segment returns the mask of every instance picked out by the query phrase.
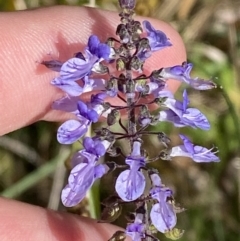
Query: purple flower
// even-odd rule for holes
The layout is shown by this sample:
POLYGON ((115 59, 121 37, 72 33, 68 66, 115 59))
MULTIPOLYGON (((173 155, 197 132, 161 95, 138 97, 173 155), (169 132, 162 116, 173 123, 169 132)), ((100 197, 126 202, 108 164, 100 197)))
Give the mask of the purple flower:
POLYGON ((109 141, 105 140, 101 140, 101 139, 96 137, 92 138, 88 137, 85 137, 83 140, 83 145, 84 149, 79 151, 73 155, 72 159, 71 160, 71 164, 72 168, 81 163, 86 163, 88 162, 88 158, 87 160, 86 157, 85 153, 91 154, 95 156, 96 158, 97 159, 104 155, 105 154, 107 149, 109 148, 111 144, 109 141))
POLYGON ((92 95, 91 97, 91 101, 86 104, 84 102, 80 101, 78 101, 78 104, 77 104, 80 116, 82 116, 91 121, 95 124, 98 120, 101 114, 105 111, 103 105, 102 105, 104 100, 107 95, 106 93, 98 93, 100 94, 92 95))
POLYGON ((91 104, 94 105, 102 105, 104 101, 107 96, 107 93, 105 92, 100 92, 100 93, 92 95, 91 96, 91 104))
POLYGON ((69 120, 63 123, 59 128, 57 133, 57 137, 58 141, 62 144, 72 144, 83 136, 87 131, 89 125, 93 122, 97 122, 104 109, 102 106, 102 103, 105 95, 103 93, 95 95, 92 95, 91 102, 88 103, 88 105, 83 102, 72 97, 65 97, 57 102, 55 104, 56 109, 60 109, 74 113, 78 118, 78 120, 69 120))
POLYGON ((150 176, 153 188, 150 190, 150 194, 152 198, 157 200, 159 202, 153 206, 151 211, 150 213, 150 217, 153 224, 159 231, 163 233, 167 232, 173 228, 176 224, 177 220, 173 205, 172 204, 168 202, 168 199, 172 197, 173 193, 172 190, 166 187, 162 184, 161 179, 157 173, 152 173, 150 176))
POLYGON ((108 60, 110 55, 110 47, 106 44, 100 43, 100 41, 96 35, 92 35, 89 37, 88 44, 88 50, 89 50, 91 54, 96 56, 100 59, 108 60))
POLYGON ((170 157, 180 156, 184 156, 192 158, 193 160, 194 161, 198 163, 203 162, 220 162, 219 157, 215 156, 216 152, 212 152, 213 148, 209 149, 206 148, 201 146, 194 146, 194 144, 184 135, 180 135, 181 140, 182 138, 183 144, 183 145, 173 147, 169 155, 170 155, 170 157))
POLYGON ((79 96, 84 93, 90 92, 94 90, 104 90, 105 88, 105 80, 103 79, 97 79, 89 78, 89 76, 85 76, 82 81, 83 83, 83 87, 78 84, 77 82, 71 81, 64 81, 61 77, 57 78, 56 78, 51 82, 57 87, 61 89, 65 92, 71 96, 79 96))
POLYGON ((118 177, 115 186, 116 191, 121 199, 127 202, 135 200, 140 197, 143 193, 146 185, 144 176, 139 170, 140 168, 145 166, 145 158, 141 156, 140 151, 141 143, 137 141, 135 141, 133 145, 133 150, 130 156, 127 157, 125 161, 130 167, 130 170, 126 170, 121 173, 118 177))
POLYGON ((90 189, 93 184, 95 180, 101 178, 104 174, 108 172, 109 168, 105 165, 102 164, 96 165, 96 156, 87 152, 82 152, 81 154, 85 156, 85 162, 82 162, 77 165, 72 169, 68 179, 68 183, 64 189, 63 188, 61 196, 62 202, 65 206, 70 207, 77 205, 86 195, 86 192, 90 189))
POLYGON ((86 134, 88 127, 89 123, 90 124, 89 120, 85 119, 86 118, 82 118, 78 120, 69 120, 65 122, 58 128, 57 135, 57 139, 59 143, 64 144, 71 144, 78 140, 79 139, 84 135, 86 134))
POLYGON ((143 223, 143 214, 139 213, 137 213, 135 219, 134 223, 129 224, 127 225, 125 233, 129 236, 130 236, 133 241, 140 241, 145 238, 145 225, 143 223))
POLYGON ((91 107, 89 108, 84 102, 80 101, 78 101, 78 108, 80 115, 91 121, 95 123, 97 122, 99 118, 99 114, 93 109, 91 107))
POLYGON ((143 26, 145 30, 147 33, 147 38, 148 38, 151 49, 151 51, 155 51, 160 50, 164 48, 172 45, 167 37, 163 32, 159 30, 155 30, 151 24, 151 23, 146 20, 144 21, 143 22, 143 26))
POLYGON ((192 127, 195 128, 199 128, 204 130, 208 130, 210 129, 210 125, 207 119, 198 109, 194 108, 187 108, 189 102, 186 90, 184 90, 183 95, 183 102, 178 101, 172 98, 167 98, 164 103, 165 106, 169 108, 169 110, 166 110, 160 111, 159 116, 159 121, 167 121, 171 122, 177 127, 183 127, 187 125, 192 127))
POLYGON ((95 138, 85 137, 83 141, 83 145, 86 151, 89 153, 96 155, 98 157, 99 157, 103 156, 106 152, 107 148, 110 146, 110 142, 106 141, 101 141, 100 138, 95 138))
MULTIPOLYGON (((89 79, 85 78, 84 81, 85 84, 83 88, 76 83, 75 81, 79 80, 91 74, 91 72, 97 72, 97 73, 101 72, 101 67, 100 69, 99 64, 103 59, 108 60, 110 55, 110 47, 106 44, 101 44, 97 36, 93 35, 89 37, 88 46, 85 52, 86 56, 82 56, 80 59, 78 56, 70 59, 61 65, 60 72, 60 76, 52 80, 51 84, 61 89, 70 95, 76 96, 88 91, 86 89, 89 89, 89 86, 93 87, 93 81, 96 85, 97 80, 89 79), (84 90, 85 87, 85 91, 84 90)), ((61 64, 56 63, 58 71, 61 64)))
POLYGON ((159 187, 155 187, 151 189, 150 194, 152 198, 157 200, 158 202, 159 203, 154 204, 151 210, 150 215, 151 220, 153 224, 156 228, 159 231, 163 233, 170 231, 176 224, 177 220, 176 213, 175 214, 173 205, 168 202, 168 197, 169 199, 172 195, 172 191, 168 188, 163 186, 159 187))
MULTIPOLYGON (((85 76, 90 74, 92 69, 93 69, 94 65, 98 62, 99 58, 97 56, 93 55, 88 51, 86 51, 87 56, 86 59, 77 58, 77 57, 72 58, 67 61, 62 65, 60 73, 60 77, 62 82, 71 82, 76 81, 81 79, 85 76)), ((53 85, 55 85, 55 78, 52 82, 53 85)))
POLYGON ((180 80, 178 81, 184 82, 188 84, 193 88, 199 90, 207 90, 209 89, 216 88, 216 84, 213 82, 209 80, 205 80, 198 78, 194 78, 194 79, 190 77, 190 73, 192 69, 193 65, 191 63, 187 63, 185 61, 182 65, 178 65, 173 67, 163 68, 160 74, 162 78, 166 80, 171 79, 180 80))

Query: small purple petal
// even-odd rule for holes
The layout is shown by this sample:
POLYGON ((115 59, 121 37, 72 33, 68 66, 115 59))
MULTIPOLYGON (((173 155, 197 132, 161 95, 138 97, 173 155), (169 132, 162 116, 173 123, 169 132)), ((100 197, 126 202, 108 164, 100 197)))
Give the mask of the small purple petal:
POLYGON ((213 152, 213 147, 212 149, 208 149, 204 147, 198 146, 194 146, 191 142, 186 136, 182 135, 180 135, 180 136, 183 141, 184 145, 177 146, 173 147, 170 153, 169 152, 170 157, 180 156, 184 156, 192 158, 193 160, 194 161, 198 163, 201 162, 220 162, 219 157, 216 156, 217 151, 213 152))
POLYGON ((210 124, 206 117, 206 116, 203 115, 198 109, 194 108, 188 108, 185 113, 183 113, 181 120, 184 124, 188 125, 194 128, 199 128, 203 130, 209 130, 210 128, 210 124))
POLYGON ((100 42, 99 38, 95 35, 91 35, 88 40, 88 48, 90 52, 94 55, 98 55, 96 53, 98 49, 98 44, 99 46, 100 42))
POLYGON ((182 106, 183 108, 183 112, 185 112, 189 103, 190 103, 188 97, 186 89, 183 91, 183 102, 182 106))
POLYGON ((80 101, 78 101, 78 108, 80 115, 93 122, 94 123, 98 122, 99 116, 98 112, 94 109, 88 108, 88 107, 84 102, 80 101))
POLYGON ((171 110, 164 110, 159 112, 158 120, 161 121, 165 121, 173 123, 174 125, 175 126, 181 128, 179 127, 184 127, 187 125, 185 124, 184 124, 176 113, 171 110))
POLYGON ((98 113, 94 110, 89 110, 87 114, 89 120, 90 120, 94 123, 96 123, 98 121, 99 117, 98 113))
POLYGON ((79 100, 77 103, 77 106, 79 111, 81 115, 85 115, 83 114, 87 113, 88 109, 87 105, 83 102, 79 100))
POLYGON ((73 168, 77 165, 81 163, 91 163, 96 161, 97 160, 95 155, 93 155, 89 153, 84 150, 82 150, 77 152, 73 155, 73 156, 71 160, 71 167, 73 168))
POLYGON ((101 44, 103 43, 99 44, 98 49, 98 53, 97 51, 98 55, 96 55, 100 58, 102 58, 106 60, 108 60, 110 55, 110 47, 106 44, 101 44))
POLYGON ((103 164, 98 164, 100 165, 95 166, 94 171, 94 177, 95 179, 99 179, 100 178, 104 175, 109 171, 109 167, 107 165, 103 164))
POLYGON ((125 170, 118 176, 115 187, 116 191, 121 199, 126 202, 135 200, 140 197, 143 193, 145 188, 145 178, 143 174, 141 172, 137 171, 133 173, 132 170, 125 170))
POLYGON ((83 141, 83 145, 84 147, 88 152, 93 154, 99 156, 99 157, 104 155, 106 151, 105 146, 100 142, 102 141, 98 139, 94 139, 89 137, 85 137, 83 141))
POLYGON ((61 110, 67 112, 77 113, 78 112, 77 105, 78 100, 79 102, 79 97, 75 97, 69 96, 68 95, 60 99, 53 102, 52 107, 53 109, 57 110, 61 110))
POLYGON ((176 224, 177 220, 176 215, 171 204, 164 202, 166 203, 160 203, 154 204, 151 210, 150 215, 151 220, 153 224, 156 228, 159 231, 163 233, 170 231, 176 224))
POLYGON ((58 130, 57 137, 58 142, 62 144, 71 144, 73 143, 79 139, 87 132, 88 126, 84 123, 82 123, 76 120, 68 120, 61 125, 58 130))
POLYGON ((151 49, 151 51, 155 51, 160 50, 164 48, 172 45, 167 37, 163 32, 159 30, 155 30, 151 24, 151 23, 146 20, 144 21, 143 22, 143 26, 147 33, 147 38, 148 38, 151 49))
POLYGON ((56 77, 58 78, 54 78, 51 82, 51 84, 59 88, 71 96, 78 96, 82 94, 83 90, 81 86, 80 87, 78 83, 71 81, 66 81, 61 78, 62 77, 56 77))
POLYGON ((161 178, 160 178, 158 174, 154 173, 150 175, 150 176, 153 186, 160 186, 158 187, 162 186, 161 178))
POLYGON ((212 152, 213 148, 212 149, 208 149, 204 147, 200 146, 194 146, 194 149, 195 153, 193 157, 193 160, 198 163, 207 162, 218 162, 220 161, 219 157, 214 154, 218 151, 212 152))
POLYGON ((193 143, 188 139, 190 138, 187 138, 187 136, 181 134, 179 135, 183 142, 186 149, 188 153, 193 154, 194 154, 194 147, 193 143))
POLYGON ((184 82, 188 84, 193 88, 199 90, 206 90, 214 88, 216 88, 216 84, 210 80, 205 80, 198 78, 192 78, 190 77, 190 73, 192 69, 193 65, 191 63, 187 63, 185 62, 181 65, 179 65, 172 67, 163 68, 161 72, 161 77, 166 80, 170 79, 174 79, 179 81, 184 82))
POLYGON ((94 104, 102 104, 107 96, 108 95, 104 92, 99 93, 94 95, 91 95, 91 103, 94 104))
POLYGON ((78 58, 71 58, 63 64, 60 73, 60 77, 61 77, 63 81, 76 81, 82 78, 90 73, 93 66, 95 62, 94 60, 85 60, 78 58))
POLYGON ((145 237, 145 229, 144 224, 140 223, 131 223, 133 224, 128 224, 127 228, 126 226, 126 231, 125 231, 128 236, 130 236, 133 241, 142 241, 145 237))
POLYGON ((71 207, 76 205, 85 197, 86 193, 88 190, 92 185, 94 181, 94 166, 87 163, 80 163, 72 169, 68 180, 69 184, 63 189, 61 197, 62 199, 63 204, 68 207, 71 207))
POLYGON ((111 52, 110 47, 106 44, 101 43, 96 35, 91 35, 88 41, 88 48, 91 53, 91 54, 96 56, 100 59, 102 58, 106 60, 108 60, 111 52))
POLYGON ((93 139, 89 137, 85 137, 83 140, 83 145, 85 149, 89 152, 90 150, 90 154, 91 153, 90 149, 91 151, 92 147, 94 147, 94 143, 93 139))
POLYGON ((192 79, 189 84, 190 84, 191 87, 198 90, 207 90, 215 88, 217 88, 217 86, 213 81, 209 80, 205 80, 198 78, 194 78, 196 79, 192 79))

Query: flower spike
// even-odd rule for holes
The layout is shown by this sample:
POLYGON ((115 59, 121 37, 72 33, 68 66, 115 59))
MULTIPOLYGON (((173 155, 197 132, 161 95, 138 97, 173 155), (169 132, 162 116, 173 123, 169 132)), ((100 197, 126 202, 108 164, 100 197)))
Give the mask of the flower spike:
POLYGON ((170 161, 177 156, 183 156, 191 158, 196 162, 219 162, 217 151, 193 144, 186 135, 179 135, 182 141, 181 145, 171 147, 172 142, 168 135, 157 127, 152 132, 147 129, 149 125, 155 125, 163 121, 170 122, 177 128, 187 127, 200 129, 206 131, 210 129, 210 124, 207 118, 200 110, 189 106, 190 101, 186 89, 182 93, 182 101, 176 100, 173 94, 168 89, 169 80, 174 79, 184 83, 196 90, 208 90, 216 87, 215 83, 210 80, 190 77, 193 64, 185 62, 181 65, 170 66, 166 67, 160 65, 157 70, 148 70, 146 74, 145 63, 155 51, 171 48, 172 42, 163 31, 155 29, 149 21, 145 20, 142 24, 134 19, 134 10, 137 0, 118 0, 121 10, 119 23, 116 27, 116 37, 110 37, 102 43, 97 35, 91 35, 84 49, 80 49, 74 56, 62 62, 58 60, 42 61, 42 64, 58 74, 50 83, 64 93, 62 98, 54 101, 52 105, 53 109, 71 114, 72 118, 60 125, 57 132, 57 140, 62 144, 81 143, 81 146, 71 158, 68 182, 61 192, 62 203, 67 207, 72 207, 78 204, 84 199, 94 182, 109 172, 115 173, 120 168, 118 177, 114 178, 115 192, 103 203, 105 207, 100 222, 113 222, 118 218, 126 203, 130 203, 133 210, 126 218, 127 222, 125 231, 117 231, 107 241, 123 241, 127 238, 136 241, 146 240, 153 241, 159 241, 155 234, 159 231, 167 237, 174 239, 180 238, 183 234, 183 230, 177 228, 177 215, 186 210, 175 203, 172 189, 166 187, 157 170, 149 167, 147 163, 165 160, 170 161), (159 154, 154 157, 151 148, 146 151, 144 139, 146 135, 156 136, 159 147, 159 154), (101 125, 94 131, 95 137, 85 136, 91 124, 100 122, 98 120, 103 120, 101 125), (150 109, 153 104, 160 108, 155 113, 151 113, 150 109), (112 157, 111 161, 103 164, 104 158, 108 154, 112 157), (125 126, 123 113, 127 114, 127 125, 125 126), (124 141, 124 146, 120 147, 118 141, 124 141), (118 161, 124 157, 124 164, 118 161), (86 92, 91 97, 86 100, 86 92), (116 124, 120 128, 115 128, 116 124))

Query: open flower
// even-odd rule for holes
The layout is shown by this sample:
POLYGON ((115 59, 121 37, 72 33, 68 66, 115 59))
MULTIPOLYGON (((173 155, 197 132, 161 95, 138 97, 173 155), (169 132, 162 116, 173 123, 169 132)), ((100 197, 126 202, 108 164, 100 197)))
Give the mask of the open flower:
POLYGON ((62 201, 65 206, 70 207, 77 205, 86 195, 86 192, 90 189, 93 184, 95 180, 101 178, 104 174, 108 172, 109 168, 108 169, 107 165, 102 164, 96 165, 97 160, 96 156, 85 151, 81 153, 84 157, 85 157, 84 162, 82 162, 77 165, 72 169, 68 179, 68 183, 64 189, 62 191, 61 197, 62 201))
POLYGON ((107 94, 103 93, 98 93, 100 94, 92 95, 91 98, 90 102, 84 103, 84 102, 79 100, 77 104, 79 115, 93 122, 93 123, 97 122, 100 116, 105 110, 103 106, 104 99, 106 98, 107 94))
POLYGON ((95 138, 85 137, 83 141, 83 145, 85 149, 88 153, 91 153, 99 157, 103 156, 106 152, 111 143, 105 140, 103 141, 99 138, 95 138))
POLYGON ((90 123, 88 119, 84 118, 82 118, 78 120, 69 120, 65 122, 58 128, 57 135, 57 139, 59 143, 64 144, 71 144, 78 140, 83 136, 86 134, 88 127, 90 123))
POLYGON ((184 135, 180 135, 180 137, 182 140, 183 141, 183 145, 173 147, 170 153, 169 152, 170 157, 180 156, 184 156, 192 158, 193 160, 194 161, 198 163, 203 162, 218 162, 220 161, 218 156, 214 155, 216 154, 216 152, 212 152, 213 148, 212 149, 208 149, 204 147, 200 146, 196 146, 184 135))
POLYGON ((198 78, 192 78, 190 77, 190 73, 192 69, 193 65, 191 63, 187 63, 185 62, 181 65, 179 65, 172 67, 163 68, 160 74, 161 77, 166 80, 170 79, 174 79, 179 81, 184 82, 188 84, 193 88, 199 90, 206 90, 214 88, 216 88, 216 84, 210 80, 204 80, 197 77, 198 78))
POLYGON ((88 43, 88 48, 87 48, 91 54, 97 56, 100 61, 103 60, 108 60, 111 50, 110 52, 110 47, 106 44, 100 42, 99 38, 95 35, 91 35, 89 38, 88 43))
POLYGON ((170 109, 168 110, 164 110, 160 111, 159 116, 159 121, 167 121, 171 122, 177 127, 192 126, 190 127, 196 128, 200 128, 204 130, 208 130, 210 129, 210 125, 207 119, 198 109, 194 108, 187 108, 189 102, 186 90, 184 90, 183 95, 183 102, 178 101, 172 98, 167 98, 164 102, 164 106, 168 107, 170 109))
POLYGON ((122 172, 121 173, 118 177, 115 186, 116 191, 121 199, 127 202, 135 200, 140 197, 143 193, 146 185, 144 176, 139 170, 140 168, 145 166, 145 159, 140 153, 140 149, 141 143, 137 141, 135 141, 133 145, 133 150, 130 156, 127 157, 125 161, 130 167, 130 170, 126 170, 122 172))
POLYGON ((175 213, 173 205, 168 202, 168 198, 172 197, 172 192, 169 188, 165 187, 162 185, 163 186, 154 187, 151 189, 150 194, 152 198, 157 200, 159 202, 155 204, 154 204, 151 210, 150 215, 151 220, 153 224, 156 228, 159 231, 163 233, 170 231, 176 224, 177 220, 176 213, 175 213))
POLYGON ((151 51, 155 51, 160 50, 164 48, 172 45, 168 38, 167 37, 163 32, 159 30, 155 30, 154 28, 149 21, 145 20, 144 22, 143 20, 143 26, 147 34, 147 38, 148 38, 151 49, 151 51))
MULTIPOLYGON (((87 87, 92 86, 93 88, 93 79, 88 80, 85 78, 84 80, 85 84, 83 88, 75 82, 89 75, 93 72, 99 72, 101 68, 99 67, 99 63, 104 60, 108 60, 110 55, 110 47, 106 44, 101 43, 96 35, 92 35, 89 39, 87 48, 85 52, 85 58, 82 54, 81 57, 76 56, 70 59, 61 65, 60 72, 60 76, 55 78, 51 82, 51 84, 61 89, 70 95, 77 96, 87 91, 87 87), (85 91, 84 89, 85 86, 85 91)), ((94 81, 97 82, 97 80, 94 81)), ((58 68, 59 70, 59 65, 58 68)))

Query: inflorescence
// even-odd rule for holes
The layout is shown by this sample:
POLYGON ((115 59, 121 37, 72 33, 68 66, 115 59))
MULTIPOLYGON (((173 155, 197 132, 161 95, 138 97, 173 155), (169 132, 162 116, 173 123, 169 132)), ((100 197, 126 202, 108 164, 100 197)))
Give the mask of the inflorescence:
POLYGON ((125 231, 117 231, 109 240, 113 241, 124 240, 127 235, 134 241, 147 240, 158 240, 154 235, 153 229, 165 234, 170 237, 172 232, 180 238, 184 230, 175 228, 177 221, 176 214, 185 210, 175 203, 172 190, 163 184, 157 170, 148 167, 148 163, 159 160, 172 160, 173 157, 180 156, 190 157, 196 162, 218 162, 219 158, 215 155, 216 151, 195 145, 184 135, 180 135, 183 144, 178 146, 170 147, 171 139, 163 132, 156 132, 146 131, 147 127, 165 121, 170 122, 176 127, 183 127, 188 126, 208 130, 210 125, 206 117, 196 108, 188 107, 189 102, 186 89, 183 93, 182 101, 176 100, 171 92, 167 89, 168 79, 174 79, 180 81, 197 90, 207 90, 217 87, 212 81, 189 77, 193 64, 185 62, 180 65, 154 70, 148 77, 143 73, 144 62, 155 52, 172 46, 171 41, 162 31, 154 29, 149 21, 138 22, 133 19, 134 14, 135 0, 119 0, 122 11, 119 15, 122 22, 117 26, 116 32, 117 38, 110 37, 105 43, 101 43, 97 35, 90 35, 85 51, 76 53, 74 57, 64 62, 53 60, 42 62, 45 66, 59 73, 59 77, 54 78, 50 83, 66 93, 64 97, 53 102, 53 109, 74 113, 76 118, 65 122, 58 128, 57 139, 62 144, 72 144, 82 138, 83 149, 78 151, 72 158, 71 163, 72 169, 68 179, 68 183, 63 190, 61 196, 63 204, 68 208, 79 204, 95 181, 104 175, 118 168, 124 169, 117 178, 115 185, 116 194, 104 201, 105 208, 103 211, 101 223, 114 221, 123 205, 127 203, 134 203, 136 207, 135 211, 127 219, 128 223, 125 231), (158 156, 150 158, 144 148, 142 139, 143 135, 156 135, 162 148, 158 156), (106 126, 95 131, 95 137, 84 137, 90 125, 99 121, 100 117, 106 118, 106 126), (100 164, 99 159, 107 153, 114 157, 121 155, 125 157, 125 165, 120 165, 115 162, 100 164), (131 152, 125 154, 114 142, 120 139, 128 140, 131 152), (82 94, 93 91, 97 94, 93 94, 88 102, 84 102, 79 98, 82 94), (160 107, 157 114, 150 114, 148 106, 154 103, 160 107), (128 125, 124 126, 122 122, 122 111, 128 114, 128 125), (118 98, 124 105, 116 106, 111 104, 111 98, 118 98), (123 132, 114 132, 111 126, 118 122, 123 132), (146 187, 147 180, 151 182, 151 188, 146 187), (109 70, 114 66, 114 71, 109 70))

